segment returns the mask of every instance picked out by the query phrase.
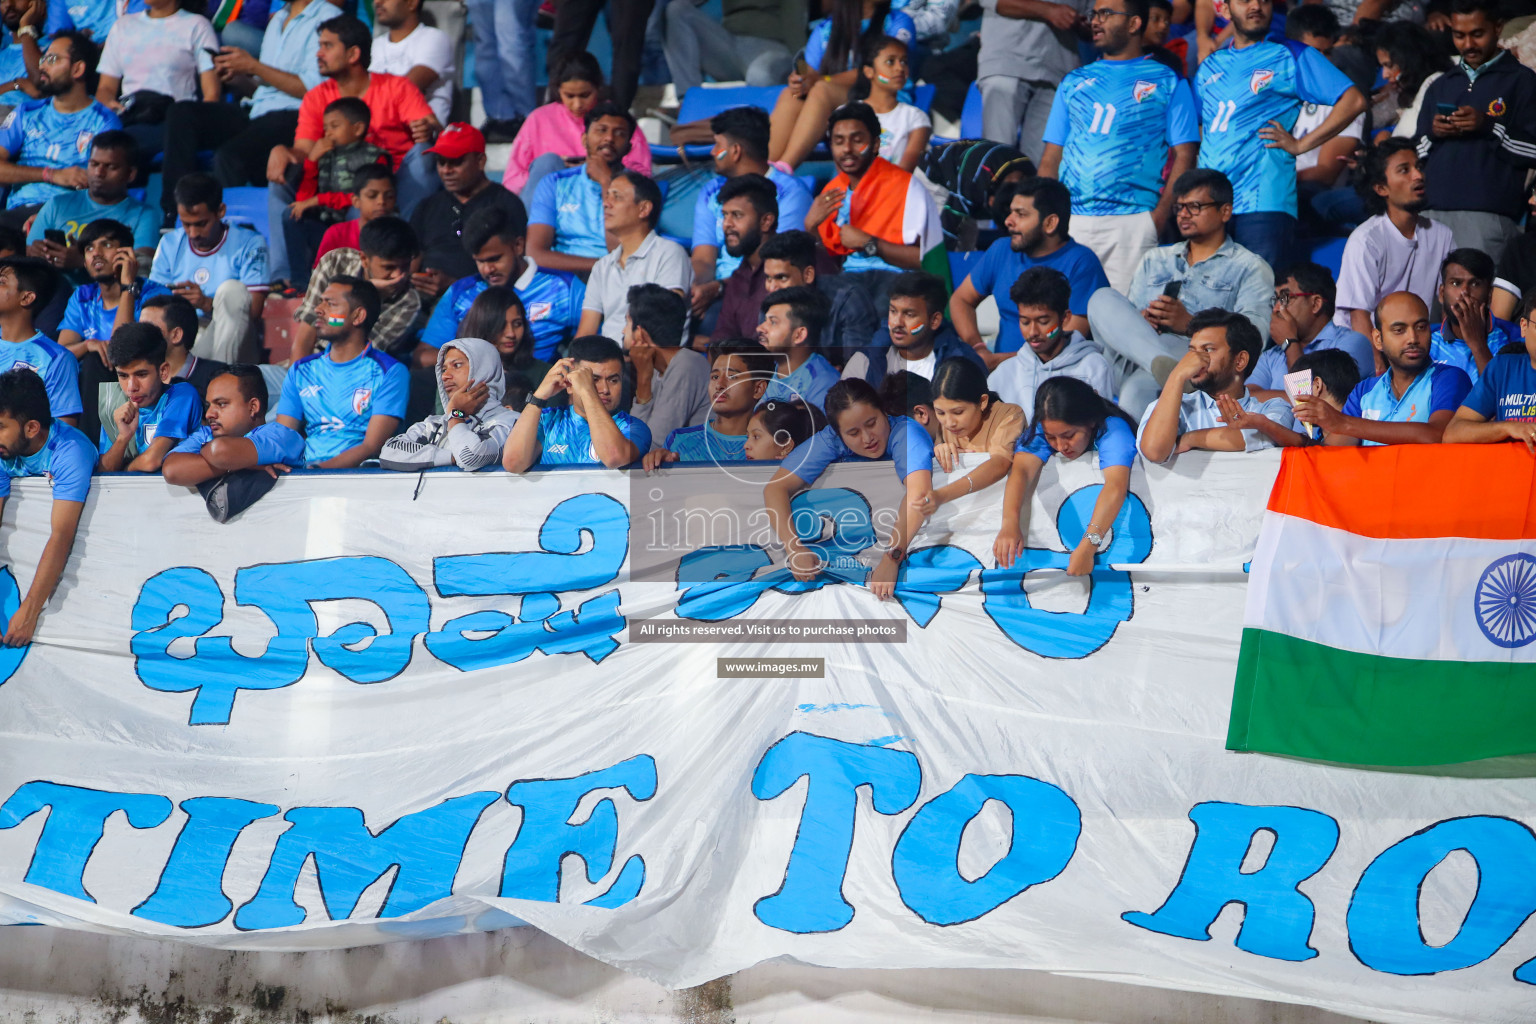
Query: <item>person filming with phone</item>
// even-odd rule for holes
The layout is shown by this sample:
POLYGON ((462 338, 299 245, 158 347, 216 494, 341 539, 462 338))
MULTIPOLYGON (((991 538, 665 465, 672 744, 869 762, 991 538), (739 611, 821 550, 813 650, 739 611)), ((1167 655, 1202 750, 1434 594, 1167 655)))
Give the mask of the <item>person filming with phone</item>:
POLYGON ((1227 231, 1233 208, 1232 182, 1222 173, 1205 167, 1184 173, 1174 184, 1174 215, 1182 241, 1154 249, 1143 257, 1125 296, 1107 287, 1096 291, 1088 303, 1088 318, 1093 337, 1118 357, 1125 375, 1117 404, 1136 419, 1157 398, 1170 373, 1188 349, 1193 313, 1214 308, 1240 314, 1251 322, 1262 338, 1268 330, 1274 287, 1274 271, 1261 257, 1236 242, 1227 231))

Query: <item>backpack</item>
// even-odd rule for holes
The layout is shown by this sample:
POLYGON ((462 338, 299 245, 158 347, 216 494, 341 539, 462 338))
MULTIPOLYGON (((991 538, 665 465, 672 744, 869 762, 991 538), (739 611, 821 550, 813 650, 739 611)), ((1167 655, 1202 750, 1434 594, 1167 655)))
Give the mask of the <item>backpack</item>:
POLYGON ((1032 161, 1016 148, 983 139, 975 140, 958 140, 930 147, 924 156, 921 168, 931 182, 948 192, 950 196, 941 209, 941 221, 947 246, 954 251, 967 251, 974 247, 976 221, 997 219, 992 203, 1003 176, 1022 170, 1028 177, 1036 174, 1032 161))

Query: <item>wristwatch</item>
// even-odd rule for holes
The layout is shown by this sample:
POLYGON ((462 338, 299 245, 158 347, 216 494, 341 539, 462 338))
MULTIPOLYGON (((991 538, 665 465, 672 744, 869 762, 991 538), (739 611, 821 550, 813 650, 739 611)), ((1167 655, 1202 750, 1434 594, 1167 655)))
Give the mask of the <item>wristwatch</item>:
POLYGON ((1084 535, 1096 549, 1102 549, 1104 538, 1102 534, 1091 530, 1084 535))
POLYGON ((862 252, 867 256, 873 258, 878 257, 878 247, 876 238, 871 238, 862 248, 862 252))
POLYGON ((526 399, 526 404, 541 409, 547 408, 547 400, 539 397, 534 394, 530 394, 526 399))
POLYGON ((38 27, 34 25, 24 25, 18 27, 13 34, 17 37, 28 37, 35 40, 39 38, 40 34, 38 27))

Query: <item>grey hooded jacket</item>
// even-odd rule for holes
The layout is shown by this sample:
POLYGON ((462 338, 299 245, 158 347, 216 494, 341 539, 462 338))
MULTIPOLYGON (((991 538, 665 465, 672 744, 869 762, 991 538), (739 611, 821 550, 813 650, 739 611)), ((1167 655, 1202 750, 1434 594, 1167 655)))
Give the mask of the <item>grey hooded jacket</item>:
POLYGON ((439 351, 436 369, 439 401, 446 409, 447 401, 442 384, 443 363, 450 349, 457 349, 469 359, 471 380, 487 385, 487 398, 476 414, 462 419, 447 415, 431 415, 385 443, 380 455, 380 464, 383 468, 402 471, 415 471, 454 464, 467 471, 473 471, 499 461, 503 445, 519 414, 501 405, 506 385, 500 354, 493 344, 477 338, 462 338, 445 343, 439 351))

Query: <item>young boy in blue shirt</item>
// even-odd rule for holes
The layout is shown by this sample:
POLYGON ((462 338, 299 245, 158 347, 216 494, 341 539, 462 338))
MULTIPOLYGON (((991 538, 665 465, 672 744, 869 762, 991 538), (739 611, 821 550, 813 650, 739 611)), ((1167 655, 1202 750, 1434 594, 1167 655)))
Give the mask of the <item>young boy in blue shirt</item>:
POLYGON ((0 343, 0 370, 22 367, 34 370, 43 380, 48 392, 51 415, 74 425, 82 412, 78 381, 78 363, 69 352, 35 329, 33 315, 47 306, 54 294, 55 278, 54 272, 39 260, 23 257, 0 258, 0 343))
POLYGON ((707 349, 711 367, 709 388, 710 411, 707 423, 671 430, 663 446, 644 454, 643 465, 648 472, 670 462, 717 462, 746 460, 747 435, 753 415, 774 373, 775 358, 758 342, 743 339, 714 343, 707 349))
POLYGON ((165 338, 158 327, 145 323, 130 323, 116 329, 107 348, 108 359, 116 372, 117 380, 127 399, 114 413, 115 435, 109 435, 109 424, 103 423, 99 440, 100 467, 103 472, 158 472, 166 455, 199 426, 202 418, 202 401, 195 388, 187 382, 169 383, 165 338))
POLYGON ((168 483, 193 487, 236 470, 266 466, 273 475, 303 461, 304 439, 295 431, 279 423, 266 423, 270 395, 259 367, 238 363, 212 379, 208 385, 205 423, 174 448, 163 463, 163 475, 168 483))
POLYGON ((568 357, 557 361, 528 400, 525 408, 508 437, 503 449, 502 466, 511 473, 523 473, 536 464, 602 466, 614 469, 631 464, 651 448, 651 434, 645 423, 618 409, 622 397, 623 353, 617 342, 599 335, 587 335, 572 340, 568 357), (548 403, 561 391, 570 392, 570 405, 549 409, 548 403))
POLYGON ((1445 443, 1497 443, 1512 440, 1522 441, 1530 452, 1536 453, 1536 293, 1525 295, 1518 321, 1522 344, 1508 344, 1488 361, 1482 374, 1444 431, 1445 443))
POLYGON ((15 368, 0 374, 0 513, 10 494, 10 479, 40 475, 48 479, 53 493, 50 533, 27 593, 0 640, 7 647, 22 647, 31 641, 42 610, 58 583, 72 549, 81 513, 88 493, 95 452, 88 439, 75 428, 52 417, 50 399, 42 379, 32 369, 15 368))

